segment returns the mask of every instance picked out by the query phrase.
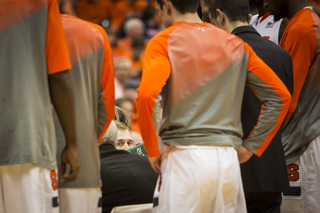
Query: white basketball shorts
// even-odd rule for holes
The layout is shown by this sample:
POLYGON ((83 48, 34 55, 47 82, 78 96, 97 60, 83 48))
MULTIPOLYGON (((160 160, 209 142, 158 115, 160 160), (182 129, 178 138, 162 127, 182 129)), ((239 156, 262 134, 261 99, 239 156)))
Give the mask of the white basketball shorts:
POLYGON ((100 188, 61 188, 60 190, 59 188, 60 208, 60 213, 97 213, 102 212, 101 201, 102 194, 100 188))
POLYGON ((178 146, 170 151, 166 156, 163 156, 161 166, 161 175, 159 176, 154 195, 154 207, 152 211, 162 213, 174 213, 181 212, 185 213, 192 212, 207 213, 211 212, 220 213, 243 213, 247 212, 245 203, 239 163, 236 150, 231 147, 203 146, 178 146))
POLYGON ((284 192, 281 210, 282 213, 320 213, 320 135, 312 141, 307 149, 299 159, 286 167, 288 172, 290 183, 290 191, 285 193, 284 192))
POLYGON ((39 167, 29 163, 24 164, 8 165, 0 166, 0 213, 59 213, 57 182, 57 174, 55 170, 51 171, 43 167, 39 167))

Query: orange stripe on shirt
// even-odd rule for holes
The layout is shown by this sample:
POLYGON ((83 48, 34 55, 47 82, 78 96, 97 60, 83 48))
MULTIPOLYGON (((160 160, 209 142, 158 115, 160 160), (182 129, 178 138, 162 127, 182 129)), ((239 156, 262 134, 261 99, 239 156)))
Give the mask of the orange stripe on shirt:
MULTIPOLYGON (((256 55, 249 45, 245 43, 245 47, 246 51, 249 55, 248 66, 248 70, 253 73, 267 85, 275 91, 282 100, 282 108, 278 117, 276 124, 267 136, 265 140, 257 150, 255 154, 260 157, 266 149, 273 138, 281 126, 287 114, 290 104, 291 96, 285 85, 283 83, 273 71, 256 55)), ((263 102, 260 117, 263 112, 263 109, 268 103, 263 102)), ((251 135, 254 133, 255 129, 249 134, 251 135)), ((257 124, 258 126, 259 119, 257 124)))
POLYGON ((170 62, 168 56, 168 36, 174 29, 176 25, 171 26, 173 27, 168 28, 161 32, 148 43, 145 54, 144 59, 143 74, 140 86, 138 89, 138 97, 137 101, 139 118, 139 122, 141 133, 144 143, 144 145, 149 157, 155 157, 160 155, 160 151, 158 147, 158 134, 153 124, 152 117, 154 106, 156 102, 156 99, 160 92, 170 75, 171 71, 170 62))
POLYGON ((48 0, 48 12, 47 29, 46 52, 47 65, 49 74, 52 74, 63 71, 68 70, 71 68, 70 60, 64 32, 62 25, 61 18, 59 10, 58 3, 56 0, 48 0))

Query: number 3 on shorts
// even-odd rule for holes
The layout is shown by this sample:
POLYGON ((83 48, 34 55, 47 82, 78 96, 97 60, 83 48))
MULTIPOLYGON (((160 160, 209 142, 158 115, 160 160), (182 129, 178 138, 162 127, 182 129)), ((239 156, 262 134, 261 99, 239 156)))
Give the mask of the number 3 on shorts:
POLYGON ((50 173, 51 180, 52 182, 52 186, 53 190, 57 190, 58 187, 57 174, 55 170, 52 170, 50 173))
POLYGON ((299 166, 296 164, 291 164, 287 166, 287 170, 289 181, 295 181, 299 180, 299 174, 298 169, 299 171, 299 166))

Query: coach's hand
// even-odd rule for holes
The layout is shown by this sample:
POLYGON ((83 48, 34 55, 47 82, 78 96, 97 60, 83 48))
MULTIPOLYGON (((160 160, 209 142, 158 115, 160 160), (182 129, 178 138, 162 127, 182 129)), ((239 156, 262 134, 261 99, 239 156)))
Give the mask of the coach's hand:
POLYGON ((148 157, 149 161, 151 165, 155 172, 156 171, 158 173, 162 172, 160 171, 161 161, 161 157, 175 147, 176 146, 170 145, 165 145, 164 148, 159 156, 155 157, 148 157))
POLYGON ((71 182, 76 180, 80 167, 78 156, 77 146, 69 146, 67 145, 62 152, 61 157, 61 164, 59 172, 60 174, 60 182, 71 182), (66 165, 69 164, 70 164, 70 170, 69 174, 65 174, 66 170, 66 165))
POLYGON ((242 146, 237 150, 239 162, 240 164, 244 163, 250 159, 252 157, 253 153, 253 152, 249 150, 242 146))

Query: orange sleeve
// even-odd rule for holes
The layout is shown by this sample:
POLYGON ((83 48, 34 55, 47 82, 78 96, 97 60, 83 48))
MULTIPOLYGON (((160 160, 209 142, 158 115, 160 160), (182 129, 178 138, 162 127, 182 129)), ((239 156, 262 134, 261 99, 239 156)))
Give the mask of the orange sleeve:
POLYGON ((260 116, 257 124, 247 139, 244 140, 243 146, 254 152, 257 156, 261 156, 281 126, 287 114, 291 100, 291 96, 285 85, 283 83, 278 77, 255 53, 248 44, 244 44, 246 52, 249 54, 247 84, 262 102, 262 106, 260 116), (249 144, 254 142, 256 145, 249 144))
POLYGON ((290 34, 284 36, 282 41, 281 46, 290 53, 293 63, 293 80, 294 86, 293 91, 292 100, 288 114, 287 119, 288 120, 295 110, 299 99, 300 93, 305 82, 308 72, 313 60, 316 47, 317 41, 316 35, 313 27, 311 27, 297 25, 290 30, 290 34))
POLYGON ((71 67, 68 50, 65 36, 64 31, 62 25, 61 18, 59 10, 58 3, 56 0, 48 0, 48 6, 47 29, 46 52, 47 66, 49 74, 52 74, 70 69, 71 67))
POLYGON ((143 74, 140 86, 138 89, 138 95, 137 102, 138 106, 139 122, 141 133, 144 143, 145 148, 147 151, 149 157, 157 157, 160 153, 159 144, 159 140, 156 128, 157 125, 153 123, 153 114, 157 98, 161 90, 165 84, 170 75, 171 71, 170 63, 168 56, 167 37, 165 38, 158 36, 151 40, 147 46, 144 58, 143 74))
POLYGON ((114 75, 113 60, 111 47, 107 36, 106 33, 102 27, 95 25, 95 27, 99 30, 103 37, 104 41, 104 53, 102 71, 101 81, 101 85, 103 89, 103 97, 106 110, 107 118, 107 120, 104 128, 98 138, 98 142, 101 140, 104 134, 107 130, 110 124, 114 117, 115 96, 114 75))

